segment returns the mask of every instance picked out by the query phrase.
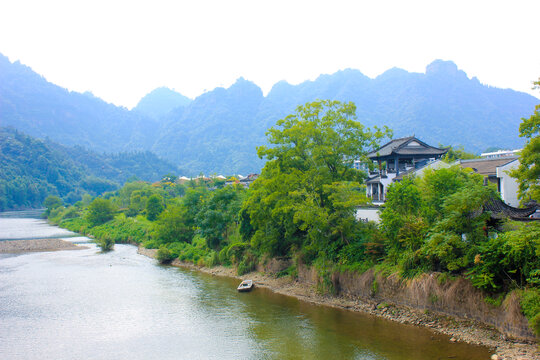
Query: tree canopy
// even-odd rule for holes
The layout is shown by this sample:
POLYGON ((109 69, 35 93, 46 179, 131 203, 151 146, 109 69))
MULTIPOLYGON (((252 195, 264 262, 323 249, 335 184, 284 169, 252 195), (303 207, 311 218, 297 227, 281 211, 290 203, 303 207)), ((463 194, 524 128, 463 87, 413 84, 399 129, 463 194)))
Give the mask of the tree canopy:
POLYGON ((113 205, 110 200, 105 199, 101 198, 97 198, 92 201, 88 207, 87 220, 94 226, 102 224, 113 219, 115 210, 113 205))
POLYGON ((356 118, 356 106, 352 103, 344 103, 336 101, 322 100, 299 106, 294 113, 277 122, 277 126, 268 130, 267 134, 269 146, 258 147, 258 157, 268 159, 261 175, 254 184, 250 196, 244 204, 244 213, 243 222, 250 221, 250 227, 253 232, 252 245, 262 251, 275 255, 287 254, 291 247, 297 247, 307 241, 318 247, 337 239, 341 243, 348 243, 354 232, 354 207, 362 202, 366 202, 361 184, 366 174, 351 167, 355 160, 367 160, 367 154, 370 149, 377 147, 381 139, 392 135, 388 127, 370 129, 363 126, 356 118))
MULTIPOLYGON (((519 181, 519 195, 524 203, 530 199, 540 201, 540 105, 537 105, 532 115, 528 119, 523 117, 519 129, 520 137, 525 137, 527 141, 520 155, 520 166, 511 173, 519 181)), ((540 89, 540 77, 539 80, 534 82, 534 89, 540 89)))

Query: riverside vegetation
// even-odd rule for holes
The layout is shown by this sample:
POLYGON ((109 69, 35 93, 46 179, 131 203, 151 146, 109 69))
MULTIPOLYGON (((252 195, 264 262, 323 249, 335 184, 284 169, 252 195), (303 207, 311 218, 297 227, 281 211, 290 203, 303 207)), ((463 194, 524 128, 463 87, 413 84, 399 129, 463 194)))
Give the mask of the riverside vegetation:
MULTIPOLYGON (((421 178, 407 178, 390 186, 379 225, 355 220, 355 206, 368 203, 362 183, 367 174, 352 168, 352 161, 359 159, 367 161, 366 154, 392 133, 388 128, 367 128, 357 121, 354 104, 331 101, 318 101, 298 107, 295 113, 281 120, 267 132, 269 146, 258 147, 258 156, 267 161, 259 178, 248 189, 236 184, 225 186, 225 181, 197 179, 181 185, 171 174, 154 184, 138 181, 126 183, 121 189, 93 199, 87 197, 73 206, 63 207, 58 198, 51 197, 46 200, 48 218, 68 229, 93 236, 104 248, 117 242, 135 243, 158 250, 157 257, 163 264, 175 259, 211 267, 219 264, 234 267, 239 275, 254 270, 258 264, 273 258, 290 258, 292 265, 277 275, 296 277, 299 264, 315 268, 320 279, 318 290, 322 293, 334 293, 332 274, 345 271, 363 273, 369 270, 382 275, 411 279, 430 272, 440 272, 439 279, 465 278, 488 295, 486 300, 499 307, 509 294, 519 294, 522 310, 536 334, 540 336, 540 222, 519 223, 509 220, 494 220, 481 207, 496 194, 495 189, 483 185, 482 176, 458 167, 429 171, 421 178)), ((537 126, 527 133, 530 139, 538 139, 538 112, 529 119, 537 126)), ((531 186, 523 186, 522 198, 537 197, 537 192, 526 193, 527 189, 536 190, 533 177, 531 186)), ((377 292, 377 282, 373 282, 373 291, 377 292)))

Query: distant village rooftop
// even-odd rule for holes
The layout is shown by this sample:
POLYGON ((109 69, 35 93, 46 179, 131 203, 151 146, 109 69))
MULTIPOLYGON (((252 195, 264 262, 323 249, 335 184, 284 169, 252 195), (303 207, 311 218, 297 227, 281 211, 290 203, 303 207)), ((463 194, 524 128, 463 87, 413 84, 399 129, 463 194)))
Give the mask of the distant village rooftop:
POLYGON ((522 149, 518 149, 516 150, 499 150, 495 152, 489 152, 483 153, 480 155, 482 158, 486 158, 490 159, 508 157, 513 157, 518 156, 522 149))

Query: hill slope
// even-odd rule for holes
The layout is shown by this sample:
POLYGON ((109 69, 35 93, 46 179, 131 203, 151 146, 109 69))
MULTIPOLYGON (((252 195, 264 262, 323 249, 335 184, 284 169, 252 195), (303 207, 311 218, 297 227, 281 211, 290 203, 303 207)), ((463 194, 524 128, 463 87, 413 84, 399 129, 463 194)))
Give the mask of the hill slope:
POLYGON ((88 93, 83 94, 69 91, 46 81, 47 80, 19 62, 12 63, 5 57, 0 54, 0 102, 1 126, 12 126, 32 136, 43 138, 48 137, 53 140, 66 145, 79 145, 99 151, 107 151, 112 152, 149 149, 156 135, 157 127, 156 121, 126 109, 109 104, 98 98, 88 93))
POLYGON ((121 153, 112 155, 108 154, 98 154, 79 147, 67 147, 54 143, 49 140, 38 140, 11 128, 0 128, 0 211, 21 208, 33 208, 41 206, 43 200, 50 194, 61 196, 66 202, 72 203, 81 199, 82 194, 89 193, 94 196, 116 188, 130 178, 135 177, 142 180, 153 181, 159 180, 165 174, 179 172, 178 168, 158 158, 150 152, 121 153))

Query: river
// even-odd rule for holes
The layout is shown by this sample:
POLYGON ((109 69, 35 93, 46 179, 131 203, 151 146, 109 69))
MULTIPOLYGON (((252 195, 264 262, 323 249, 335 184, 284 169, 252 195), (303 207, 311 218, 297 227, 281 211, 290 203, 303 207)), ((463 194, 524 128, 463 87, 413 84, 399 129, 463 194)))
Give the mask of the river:
POLYGON ((155 261, 138 254, 134 246, 117 244, 113 252, 101 253, 88 239, 47 224, 31 212, 0 214, 0 240, 57 237, 77 243, 84 243, 89 249, 18 254, 0 254, 0 359, 363 359, 367 360, 440 359, 489 359, 491 353, 488 348, 450 342, 448 337, 436 334, 427 329, 399 324, 364 314, 311 304, 258 287, 250 293, 236 293, 237 279, 212 276, 195 271, 157 265, 155 261))

